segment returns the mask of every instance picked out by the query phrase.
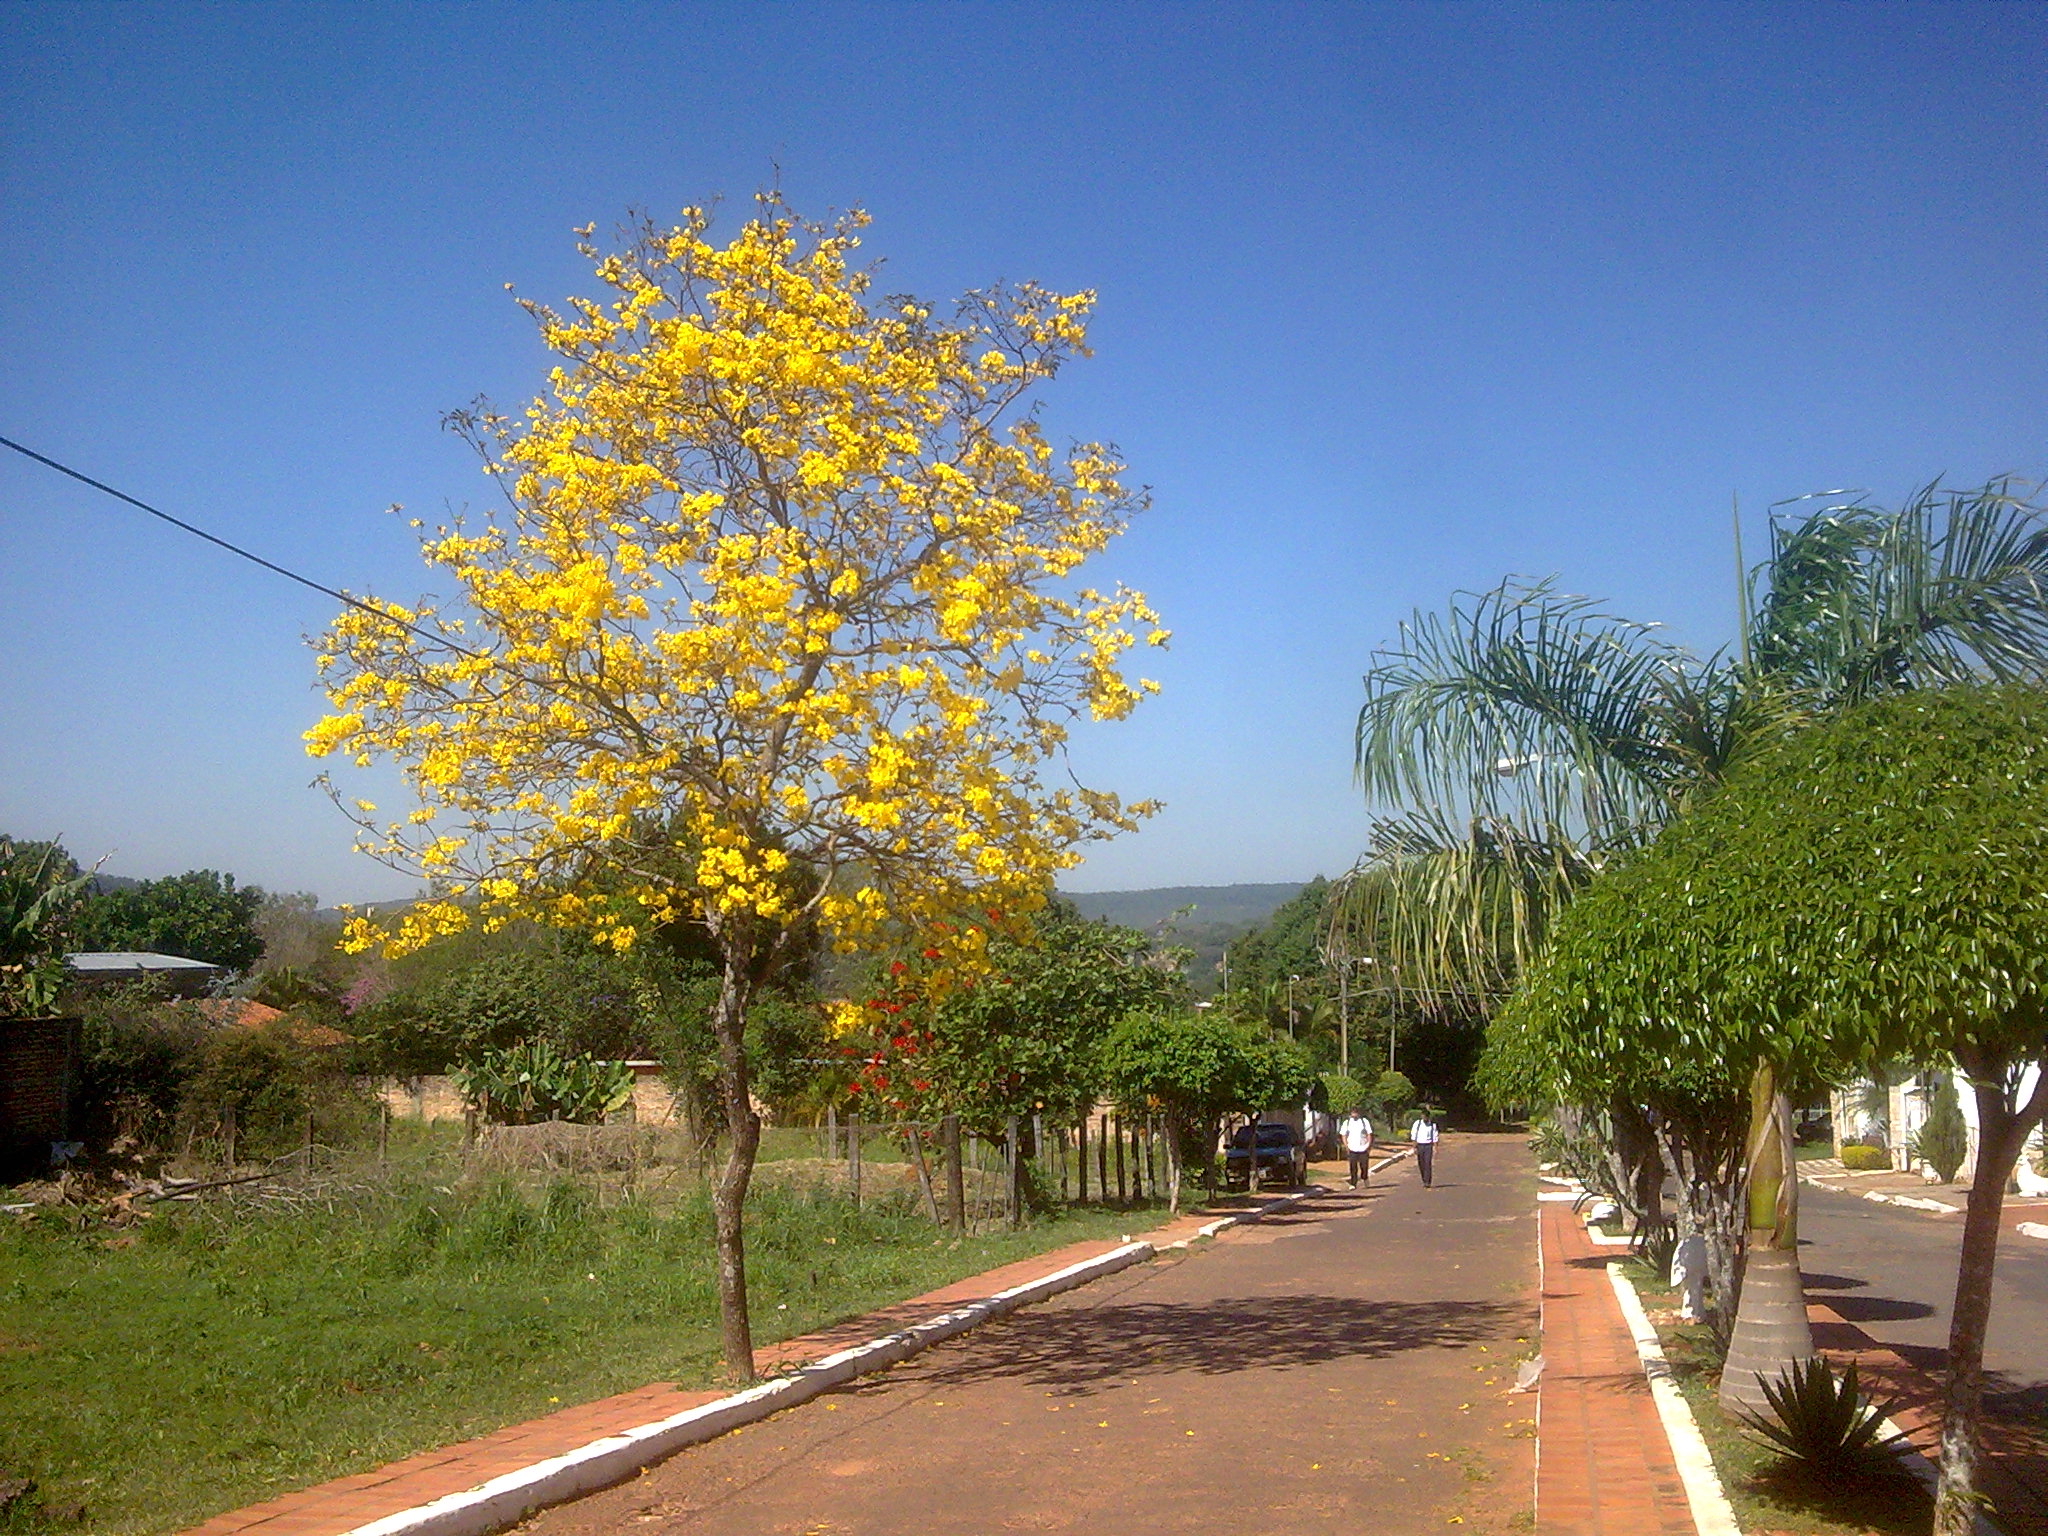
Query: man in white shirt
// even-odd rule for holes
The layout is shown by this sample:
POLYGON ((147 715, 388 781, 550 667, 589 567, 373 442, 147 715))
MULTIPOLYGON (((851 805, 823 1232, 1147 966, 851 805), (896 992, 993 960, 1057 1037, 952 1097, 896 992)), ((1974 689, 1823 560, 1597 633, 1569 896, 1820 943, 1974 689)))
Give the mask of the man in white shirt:
POLYGON ((1433 1186, 1433 1155, 1439 1136, 1439 1131, 1426 1109, 1419 1112, 1410 1129, 1409 1138, 1414 1145, 1418 1169, 1424 1188, 1433 1186))
POLYGON ((1339 1133, 1348 1158, 1350 1187, 1356 1188, 1363 1184, 1369 1184, 1370 1160, 1374 1139, 1373 1127, 1361 1110, 1355 1108, 1339 1123, 1339 1133))

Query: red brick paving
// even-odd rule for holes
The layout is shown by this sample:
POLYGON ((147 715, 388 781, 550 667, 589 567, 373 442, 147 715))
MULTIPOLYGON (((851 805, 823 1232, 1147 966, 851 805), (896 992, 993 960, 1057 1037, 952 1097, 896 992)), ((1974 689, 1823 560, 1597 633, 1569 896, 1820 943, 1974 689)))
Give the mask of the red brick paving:
MULTIPOLYGON (((364 1473, 338 1479, 214 1517, 182 1536, 339 1536, 366 1523, 477 1485, 610 1436, 727 1396, 722 1390, 684 1390, 671 1383, 657 1383, 505 1428, 490 1435, 425 1452, 364 1473)), ((767 1346, 756 1352, 762 1374, 772 1375, 902 1329, 1118 1248, 1121 1242, 1094 1239, 1014 1262, 818 1332, 767 1346)), ((1156 1247, 1190 1239, 1219 1212, 1195 1212, 1142 1235, 1156 1247)))
POLYGON ((1536 1502, 1537 1530, 1547 1536, 1692 1536, 1695 1525, 1634 1341, 1605 1270, 1614 1252, 1596 1247, 1566 1202, 1544 1202, 1540 1208, 1543 1371, 1540 1390, 1536 1502))

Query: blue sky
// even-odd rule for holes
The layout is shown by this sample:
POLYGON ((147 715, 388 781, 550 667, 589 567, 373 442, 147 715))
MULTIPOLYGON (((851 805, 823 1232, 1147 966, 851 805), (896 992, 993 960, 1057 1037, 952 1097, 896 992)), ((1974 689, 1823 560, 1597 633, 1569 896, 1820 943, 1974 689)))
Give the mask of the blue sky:
MULTIPOLYGON (((1348 768, 1359 673, 1405 613, 1510 574, 1551 575, 1706 649, 1730 638, 1735 603, 1728 507, 1739 494, 1754 555, 1769 501, 1841 485, 1896 503, 1925 479, 2047 474, 2048 8, 2037 6, 1065 6, 1060 4, 229 6, 71 3, 0 7, 0 47, 15 66, 0 105, 0 430, 332 585, 410 597, 425 580, 394 502, 424 516, 486 499, 480 474, 438 417, 478 394, 520 404, 541 382, 545 357, 503 285, 544 300, 591 288, 569 230, 721 196, 736 208, 775 175, 800 210, 866 205, 885 287, 939 298, 1002 276, 1100 290, 1094 357, 1057 383, 1053 427, 1116 440, 1156 499, 1107 569, 1148 592, 1176 634, 1158 701, 1076 746, 1083 776, 1169 807, 1148 829, 1091 854, 1075 888, 1302 878, 1348 866, 1366 823, 1348 768)), ((297 741, 319 711, 304 644, 332 605, 12 457, 0 454, 0 830, 49 837, 134 876, 209 866, 332 901, 396 895, 413 882, 356 858, 297 741)))

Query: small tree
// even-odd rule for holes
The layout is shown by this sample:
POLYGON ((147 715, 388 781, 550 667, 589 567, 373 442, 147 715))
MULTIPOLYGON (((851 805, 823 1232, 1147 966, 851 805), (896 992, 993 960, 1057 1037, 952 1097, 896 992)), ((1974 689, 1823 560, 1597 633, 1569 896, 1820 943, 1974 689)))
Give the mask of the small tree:
POLYGON ((1314 1079, 1307 1056, 1290 1042, 1207 1013, 1139 1012, 1128 1015, 1110 1034, 1101 1051, 1105 1090, 1128 1114, 1160 1113, 1168 1133, 1170 1209, 1178 1211, 1182 1176, 1190 1155, 1197 1155, 1204 1186, 1213 1187, 1213 1153, 1224 1117, 1234 1112, 1257 1113, 1276 1104, 1299 1102, 1314 1079))
MULTIPOLYGON (((1964 1536, 1973 1521, 1984 1342, 2005 1187, 2025 1140, 2048 1112, 2048 1073, 2023 1101, 2016 1096, 2024 1067, 2048 1057, 2048 698, 2033 690, 1960 688, 1906 695, 1865 706, 1761 754, 1700 809, 1676 822, 1641 859, 1593 884, 1559 921, 1551 951, 1514 1007, 1526 1021, 1585 1043, 1580 1058, 1596 1071, 1600 1057, 1703 1072, 1846 1073, 1883 1060, 1954 1061, 1974 1087, 1980 1140, 1965 1221, 1949 1342, 1936 1527, 1945 1536, 1964 1536)), ((1786 1204, 1775 1164, 1752 1149, 1749 1200, 1753 1228, 1786 1204)))
POLYGON ((1150 807, 1052 779, 1073 718, 1120 719, 1150 687, 1120 671, 1135 626, 1164 641, 1141 597, 1074 582, 1140 504, 1111 449, 1086 443, 1056 453, 1033 416, 1032 393, 1082 348, 1091 297, 1023 285, 968 294, 947 318, 913 298, 870 299, 868 274, 852 266, 864 214, 811 227, 770 196, 727 246, 712 244, 702 211, 669 230, 645 222, 619 251, 584 247, 610 300, 526 306, 559 362, 546 395, 515 420, 477 409, 454 418, 506 496, 508 516, 424 535, 423 556, 458 589, 453 605, 366 603, 341 614, 320 647, 332 713, 307 735, 313 754, 397 761, 421 805, 394 823, 358 806, 369 849, 434 881, 436 894, 385 932, 357 922, 349 941, 414 946, 441 932, 526 917, 580 930, 623 949, 644 935, 696 928, 719 957, 713 1017, 728 1154, 713 1189, 723 1350, 732 1370, 752 1373, 741 1220, 760 1132, 749 1084, 747 1015, 764 982, 820 929, 842 950, 883 947, 905 932, 933 932, 942 963, 964 973, 982 966, 989 933, 1031 913, 1081 841, 1132 827, 1150 807), (975 914, 938 935, 933 920, 975 914))
POLYGON ((1952 1183, 1968 1155, 1968 1128, 1960 1106, 1952 1075, 1944 1071, 1936 1074, 1930 1098, 1928 1115, 1915 1139, 1914 1154, 1932 1169, 1942 1183, 1952 1183))

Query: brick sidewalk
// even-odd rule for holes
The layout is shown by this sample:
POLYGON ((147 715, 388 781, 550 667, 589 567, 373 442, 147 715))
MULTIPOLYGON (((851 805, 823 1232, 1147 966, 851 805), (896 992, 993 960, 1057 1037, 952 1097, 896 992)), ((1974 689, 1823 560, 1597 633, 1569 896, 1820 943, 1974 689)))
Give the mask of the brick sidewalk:
MULTIPOLYGON (((219 1515, 186 1532, 184 1536, 339 1536, 366 1524, 464 1490, 597 1441, 727 1396, 722 1390, 685 1390, 667 1382, 657 1384, 581 1405, 380 1467, 219 1515)), ((1072 1244, 991 1270, 812 1334, 758 1349, 757 1366, 764 1376, 788 1371, 838 1351, 898 1331, 1120 1247, 1122 1241, 1096 1240, 1072 1244)), ((1138 1235, 1158 1248, 1194 1239, 1202 1226, 1232 1211, 1192 1212, 1165 1226, 1138 1235)))
POLYGON ((1542 1353, 1536 1498, 1537 1530, 1545 1536, 1693 1536, 1695 1529, 1686 1496, 1631 1333, 1623 1317, 1605 1267, 1616 1251, 1595 1246, 1567 1203, 1551 1201, 1538 1205, 1542 1269, 1542 1353))

